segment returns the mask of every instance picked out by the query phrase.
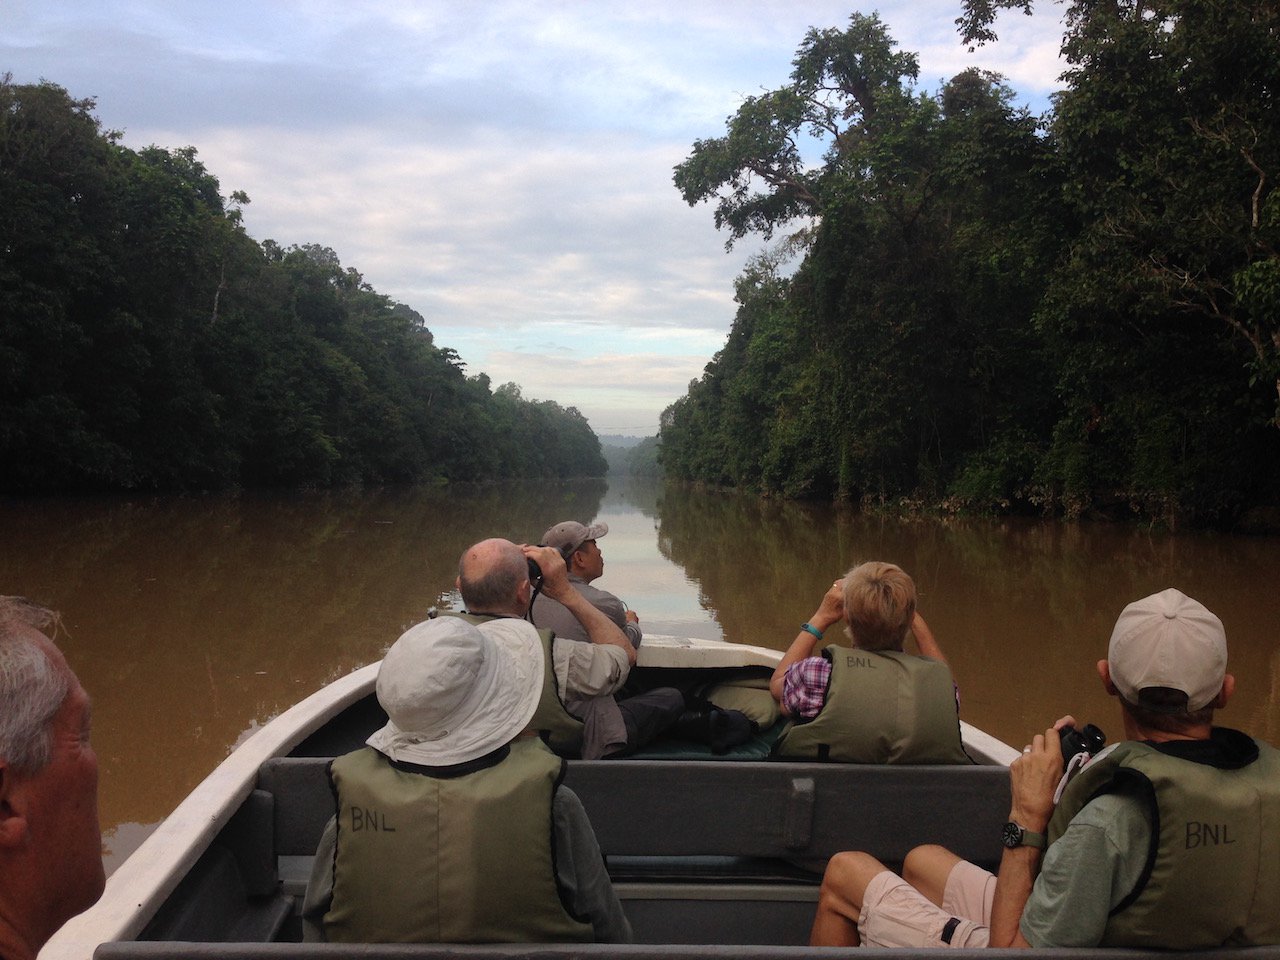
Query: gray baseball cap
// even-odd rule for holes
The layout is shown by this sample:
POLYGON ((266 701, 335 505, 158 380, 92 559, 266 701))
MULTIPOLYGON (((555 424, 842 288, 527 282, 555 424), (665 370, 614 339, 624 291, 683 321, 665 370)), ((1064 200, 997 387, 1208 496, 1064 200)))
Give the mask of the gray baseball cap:
POLYGON ((588 526, 576 521, 563 521, 545 531, 540 541, 542 545, 554 547, 567 554, 577 550, 585 541, 597 539, 606 535, 609 529, 606 523, 594 523, 588 526))

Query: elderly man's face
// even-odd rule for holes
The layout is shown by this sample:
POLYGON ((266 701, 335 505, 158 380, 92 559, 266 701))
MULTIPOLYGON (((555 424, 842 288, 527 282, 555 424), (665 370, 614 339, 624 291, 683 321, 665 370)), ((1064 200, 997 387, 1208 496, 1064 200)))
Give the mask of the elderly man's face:
MULTIPOLYGON (((42 770, 22 780, 21 787, 32 847, 49 871, 48 894, 55 914, 67 919, 90 907, 101 895, 105 882, 97 801, 98 761, 90 742, 91 700, 73 674, 71 689, 52 721, 53 747, 51 760, 42 770)), ((66 670, 71 671, 56 648, 49 644, 66 670)))

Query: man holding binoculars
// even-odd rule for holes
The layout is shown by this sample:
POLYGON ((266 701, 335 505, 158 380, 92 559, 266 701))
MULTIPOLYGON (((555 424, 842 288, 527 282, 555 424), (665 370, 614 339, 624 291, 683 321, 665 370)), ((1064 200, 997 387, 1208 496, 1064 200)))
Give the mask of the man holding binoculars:
POLYGON ((1280 751, 1241 732, 1212 725, 1214 710, 1224 706, 1234 691, 1222 622, 1200 603, 1171 588, 1127 605, 1114 627, 1107 658, 1096 663, 1105 690, 1120 701, 1125 740, 1094 755, 1063 784, 1063 743, 1076 735, 1073 718, 1065 717, 1030 743, 1010 766, 1012 807, 1001 837, 1004 848, 997 877, 937 846, 918 847, 906 856, 900 878, 864 852, 837 853, 826 867, 810 943, 900 947, 1113 946, 1188 949, 1280 943, 1280 751))

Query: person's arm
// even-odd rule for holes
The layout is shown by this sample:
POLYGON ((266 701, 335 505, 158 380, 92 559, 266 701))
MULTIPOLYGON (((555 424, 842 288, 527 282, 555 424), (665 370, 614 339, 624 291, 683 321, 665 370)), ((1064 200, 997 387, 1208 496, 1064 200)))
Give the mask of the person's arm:
POLYGON ((331 817, 325 827, 315 855, 302 906, 301 915, 304 942, 326 942, 323 920, 331 905, 333 888, 333 875, 336 841, 336 819, 331 817))
POLYGON ((578 591, 591 603, 608 616, 626 635, 631 644, 638 650, 643 637, 638 615, 633 610, 629 609, 623 600, 615 595, 589 584, 571 581, 578 591))
POLYGON ((553 839, 555 847, 556 879, 573 913, 591 922, 596 942, 609 943, 629 943, 633 941, 632 930, 613 888, 595 835, 581 802, 570 788, 562 786, 556 789, 553 804, 553 839))
POLYGON ((921 655, 946 663, 946 659, 932 631, 920 613, 917 610, 914 614, 911 626, 911 631, 915 637, 918 650, 921 655))
POLYGON ((629 608, 625 608, 625 603, 624 608, 625 625, 623 627, 624 631, 633 645, 638 649, 643 637, 643 633, 639 623, 639 618, 637 613, 629 608))
POLYGON ((590 642, 619 646, 626 654, 630 665, 634 665, 636 660, 636 650, 622 630, 606 615, 593 605, 569 582, 563 556, 556 548, 524 545, 523 550, 526 557, 537 562, 543 574, 542 593, 561 603, 578 621, 586 631, 590 642))
MULTIPOLYGON (((776 667, 770 681, 770 691, 777 702, 781 705, 783 701, 784 682, 787 669, 793 664, 813 655, 814 649, 820 638, 802 628, 776 667)), ((823 633, 843 618, 843 579, 837 579, 823 597, 818 609, 808 621, 808 625, 823 633)), ((784 706, 783 713, 789 715, 784 706)))
MULTIPOLYGON (((1053 811, 1053 794, 1064 770, 1057 726, 1035 736, 1032 743, 1010 766, 1012 803, 1009 818, 1028 831, 1044 834, 1053 811)), ((1028 846, 1004 849, 997 877, 990 924, 990 947, 1031 946, 1022 935, 1019 924, 1040 868, 1044 851, 1028 846)))
POLYGON ((1119 793, 1106 793, 1092 800, 1074 816, 1059 839, 1047 851, 1018 925, 1022 936, 1035 947, 1092 947, 1102 943, 1112 910, 1132 893, 1144 873, 1152 834, 1151 813, 1142 794, 1122 789, 1119 793))

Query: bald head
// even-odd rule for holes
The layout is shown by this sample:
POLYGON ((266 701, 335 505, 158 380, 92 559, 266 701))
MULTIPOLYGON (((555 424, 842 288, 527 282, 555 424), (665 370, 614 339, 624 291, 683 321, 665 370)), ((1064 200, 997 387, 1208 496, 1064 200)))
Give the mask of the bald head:
POLYGON ((509 540, 494 538, 479 542, 466 550, 460 559, 457 585, 468 612, 523 617, 529 601, 528 566, 524 554, 519 546, 509 540))

